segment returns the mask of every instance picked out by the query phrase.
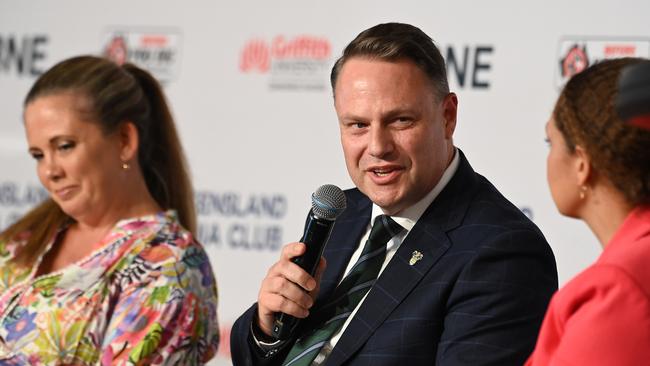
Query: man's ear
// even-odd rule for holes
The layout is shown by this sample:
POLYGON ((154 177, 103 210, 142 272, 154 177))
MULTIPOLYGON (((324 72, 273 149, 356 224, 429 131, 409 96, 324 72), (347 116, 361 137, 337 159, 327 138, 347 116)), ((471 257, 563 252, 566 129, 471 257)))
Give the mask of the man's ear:
POLYGON ((120 157, 123 162, 127 162, 137 158, 137 154, 139 146, 139 136, 137 128, 134 123, 130 121, 127 121, 120 124, 118 132, 119 136, 120 146, 120 157))
POLYGON ((577 184, 579 187, 584 186, 588 186, 592 184, 595 177, 595 173, 592 167, 590 157, 582 146, 576 145, 574 152, 575 159, 575 163, 574 167, 576 172, 577 184))
POLYGON ((441 104, 442 112, 444 121, 445 133, 445 139, 451 139, 455 130, 457 117, 458 100, 455 93, 448 93, 444 98, 441 104))

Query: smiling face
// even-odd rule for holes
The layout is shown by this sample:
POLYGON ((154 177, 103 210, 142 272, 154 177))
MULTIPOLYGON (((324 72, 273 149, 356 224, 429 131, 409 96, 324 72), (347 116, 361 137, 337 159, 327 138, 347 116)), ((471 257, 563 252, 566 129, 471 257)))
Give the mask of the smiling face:
POLYGON ((426 195, 437 183, 453 157, 452 137, 456 122, 457 100, 455 94, 449 94, 440 100, 436 95, 425 73, 412 62, 407 60, 392 62, 355 57, 346 61, 337 79, 335 93, 335 106, 339 120, 342 145, 349 175, 357 187, 388 214, 395 214, 414 204, 426 195))
POLYGON ((65 213, 77 220, 87 217, 94 217, 102 214, 118 198, 119 180, 124 174, 121 168, 120 149, 121 144, 118 134, 104 135, 98 122, 82 120, 80 111, 87 101, 75 93, 59 93, 40 97, 27 104, 24 115, 25 129, 30 153, 36 161, 38 177, 53 199, 65 213))

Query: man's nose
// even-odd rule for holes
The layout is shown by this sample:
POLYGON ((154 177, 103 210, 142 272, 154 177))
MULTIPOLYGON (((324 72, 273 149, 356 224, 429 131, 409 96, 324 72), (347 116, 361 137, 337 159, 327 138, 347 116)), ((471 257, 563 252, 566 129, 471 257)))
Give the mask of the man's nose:
POLYGON ((368 147, 368 151, 371 156, 379 158, 382 158, 391 153, 394 149, 394 144, 393 137, 389 129, 383 126, 379 125, 380 126, 372 126, 370 129, 368 147))

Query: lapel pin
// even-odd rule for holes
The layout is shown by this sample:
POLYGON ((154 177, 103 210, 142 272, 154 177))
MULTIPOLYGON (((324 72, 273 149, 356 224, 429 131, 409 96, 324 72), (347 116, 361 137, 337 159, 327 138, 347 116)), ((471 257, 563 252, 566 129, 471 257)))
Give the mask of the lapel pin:
POLYGON ((412 253, 412 256, 409 262, 410 265, 412 266, 416 264, 417 262, 423 258, 423 254, 417 250, 412 253))

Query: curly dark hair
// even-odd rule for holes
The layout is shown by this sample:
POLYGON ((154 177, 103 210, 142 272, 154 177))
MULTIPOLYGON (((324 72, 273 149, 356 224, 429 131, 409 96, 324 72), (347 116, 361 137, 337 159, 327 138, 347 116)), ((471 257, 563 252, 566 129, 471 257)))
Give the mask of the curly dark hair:
POLYGON ((650 131, 639 128, 622 121, 616 113, 615 104, 618 91, 618 79, 624 67, 648 61, 640 58, 621 58, 598 62, 570 79, 563 89, 555 106, 553 116, 557 127, 564 137, 569 150, 573 152, 578 144, 583 147, 591 159, 593 168, 600 174, 604 175, 624 196, 628 203, 634 206, 650 204, 650 131))

